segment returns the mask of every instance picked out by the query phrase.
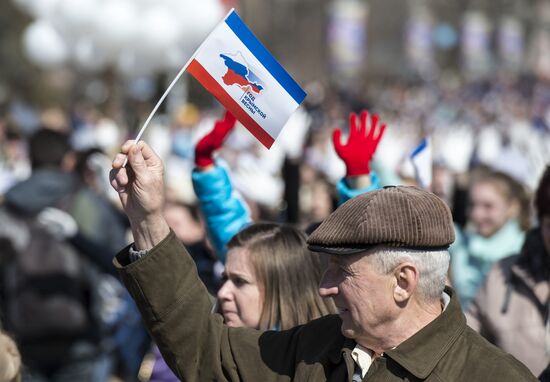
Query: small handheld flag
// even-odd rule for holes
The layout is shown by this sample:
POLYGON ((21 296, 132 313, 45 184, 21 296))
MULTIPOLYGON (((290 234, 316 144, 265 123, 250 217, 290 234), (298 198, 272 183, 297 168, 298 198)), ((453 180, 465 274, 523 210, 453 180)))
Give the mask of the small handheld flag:
POLYGON ((266 147, 270 148, 290 116, 305 98, 306 94, 301 88, 258 40, 239 17, 235 11, 231 10, 225 19, 214 30, 202 44, 194 55, 187 70, 209 91, 266 147))
POLYGON ((427 190, 431 188, 432 178, 432 154, 431 139, 428 137, 423 139, 419 145, 414 149, 410 156, 415 172, 417 181, 419 184, 419 186, 427 190))
POLYGON ((233 114, 265 147, 270 148, 290 116, 298 107, 307 95, 254 35, 239 17, 233 8, 226 17, 210 34, 175 77, 150 114, 135 139, 136 143, 140 139, 152 118, 170 91, 181 76, 187 70, 233 114))

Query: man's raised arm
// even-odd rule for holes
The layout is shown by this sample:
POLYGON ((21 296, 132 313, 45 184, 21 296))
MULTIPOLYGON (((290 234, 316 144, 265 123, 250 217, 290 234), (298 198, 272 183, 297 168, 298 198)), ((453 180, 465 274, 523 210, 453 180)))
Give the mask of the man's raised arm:
POLYGON ((110 174, 111 184, 119 194, 122 205, 130 221, 135 243, 119 252, 114 261, 123 282, 137 304, 149 332, 154 339, 167 363, 179 379, 191 382, 212 381, 243 381, 288 382, 293 371, 297 336, 290 332, 284 335, 272 334, 260 342, 261 331, 244 328, 229 328, 225 326, 221 315, 212 313, 212 301, 204 285, 200 282, 194 262, 169 227, 162 214, 164 199, 163 165, 161 160, 146 143, 127 141, 113 162, 113 168, 110 174), (128 156, 128 165, 123 168, 124 158, 128 156), (273 356, 277 362, 273 365, 273 356))

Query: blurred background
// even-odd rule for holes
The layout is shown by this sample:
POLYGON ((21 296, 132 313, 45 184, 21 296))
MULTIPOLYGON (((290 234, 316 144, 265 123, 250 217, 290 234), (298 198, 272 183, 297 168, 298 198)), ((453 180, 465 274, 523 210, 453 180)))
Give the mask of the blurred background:
MULTIPOLYGON (((471 228, 471 185, 488 173, 505 173, 510 191, 522 206, 524 219, 518 241, 521 245, 525 231, 538 223, 530 201, 545 168, 550 162, 550 0, 268 0, 0 0, 0 202, 12 187, 28 179, 32 171, 29 137, 41 130, 64 132, 70 139, 70 149, 78 154, 75 168, 86 196, 83 209, 71 213, 84 236, 105 247, 88 258, 104 273, 114 273, 110 261, 117 250, 132 240, 116 194, 108 184, 110 162, 124 140, 134 138, 165 89, 201 42, 232 7, 308 94, 304 103, 290 119, 271 150, 265 149, 243 126, 236 126, 219 154, 231 169, 234 187, 242 193, 255 220, 287 222, 305 227, 326 217, 337 205, 336 184, 347 172, 334 150, 331 138, 335 126, 347 131, 348 113, 369 109, 388 125, 372 164, 382 184, 417 184, 410 154, 423 138, 430 137, 432 144, 433 174, 431 189, 451 206, 457 228, 471 228)), ((201 243, 198 264, 203 264, 205 281, 213 293, 219 285, 220 265, 210 249, 191 183, 195 144, 223 114, 222 106, 191 77, 185 74, 167 97, 143 137, 165 161, 168 202, 167 217, 184 243, 201 243)), ((108 329, 92 342, 109 355, 97 369, 122 380, 146 379, 148 340, 130 298, 116 281, 104 281, 98 308, 108 329)), ((10 300, 10 286, 2 278, 11 259, 0 240, 0 302, 10 300)), ((7 313, 0 315, 11 334, 16 332, 7 313)), ((31 354, 25 363, 45 361, 41 355, 31 354)), ((59 231, 70 237, 68 225, 61 224, 59 231)), ((490 198, 497 199, 506 194, 497 190, 490 198)), ((0 220, 0 234, 9 224, 0 220)))
MULTIPOLYGON (((240 15, 266 46, 308 92, 302 123, 306 124, 303 140, 286 139, 291 142, 305 142, 315 150, 325 141, 324 130, 343 125, 348 111, 368 107, 381 114, 391 127, 385 149, 380 150, 381 161, 394 171, 421 135, 435 134, 434 158, 457 172, 465 172, 474 158, 489 165, 502 155, 522 157, 514 170, 533 189, 547 160, 546 132, 550 123, 550 2, 545 0, 447 1, 414 0, 403 3, 397 0, 281 0, 266 2, 251 0, 204 0, 199 3, 189 0, 3 0, 0 15, 0 112, 5 146, 5 121, 9 120, 18 134, 27 135, 45 123, 72 131, 77 148, 99 145, 108 153, 126 138, 133 137, 164 90, 195 49, 230 7, 236 7, 240 15)), ((177 138, 200 128, 201 122, 220 115, 219 104, 192 79, 185 75, 162 106, 154 121, 162 127, 150 129, 151 139, 162 140, 155 147, 165 155, 174 154, 185 160, 186 138, 177 138)), ((343 167, 327 159, 328 164, 315 163, 333 180, 342 175, 343 167)), ((0 191, 8 187, 10 175, 3 174, 0 183, 0 191)), ((297 129, 286 128, 283 135, 292 136, 297 129)), ((242 146, 255 143, 234 139, 242 146)))

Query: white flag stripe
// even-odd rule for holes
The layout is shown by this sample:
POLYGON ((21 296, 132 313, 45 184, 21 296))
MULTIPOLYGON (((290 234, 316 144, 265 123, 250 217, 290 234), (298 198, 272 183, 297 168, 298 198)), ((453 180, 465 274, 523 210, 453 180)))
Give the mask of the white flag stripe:
POLYGON ((224 84, 222 78, 228 70, 219 54, 224 54, 236 59, 242 58, 254 69, 265 84, 265 93, 269 92, 269 96, 259 94, 255 96, 255 103, 263 114, 265 118, 259 112, 249 114, 269 135, 275 139, 290 116, 299 106, 295 101, 256 58, 225 23, 221 23, 201 47, 195 58, 213 77, 233 99, 240 100, 246 93, 238 86, 224 84))

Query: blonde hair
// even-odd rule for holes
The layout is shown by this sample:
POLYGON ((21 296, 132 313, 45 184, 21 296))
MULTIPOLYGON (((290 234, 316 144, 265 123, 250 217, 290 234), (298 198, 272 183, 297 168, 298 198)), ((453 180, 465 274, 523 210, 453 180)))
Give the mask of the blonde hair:
POLYGON ((21 357, 14 341, 4 333, 0 332, 0 382, 19 382, 21 379, 21 357))
POLYGON ((318 286, 326 265, 326 255, 310 252, 307 247, 305 234, 290 226, 271 223, 256 223, 246 228, 233 237, 228 244, 228 249, 239 247, 247 249, 257 278, 264 295, 264 299, 260 320, 260 329, 278 329, 285 330, 328 314, 336 312, 335 305, 331 299, 322 299, 318 293, 318 286))

